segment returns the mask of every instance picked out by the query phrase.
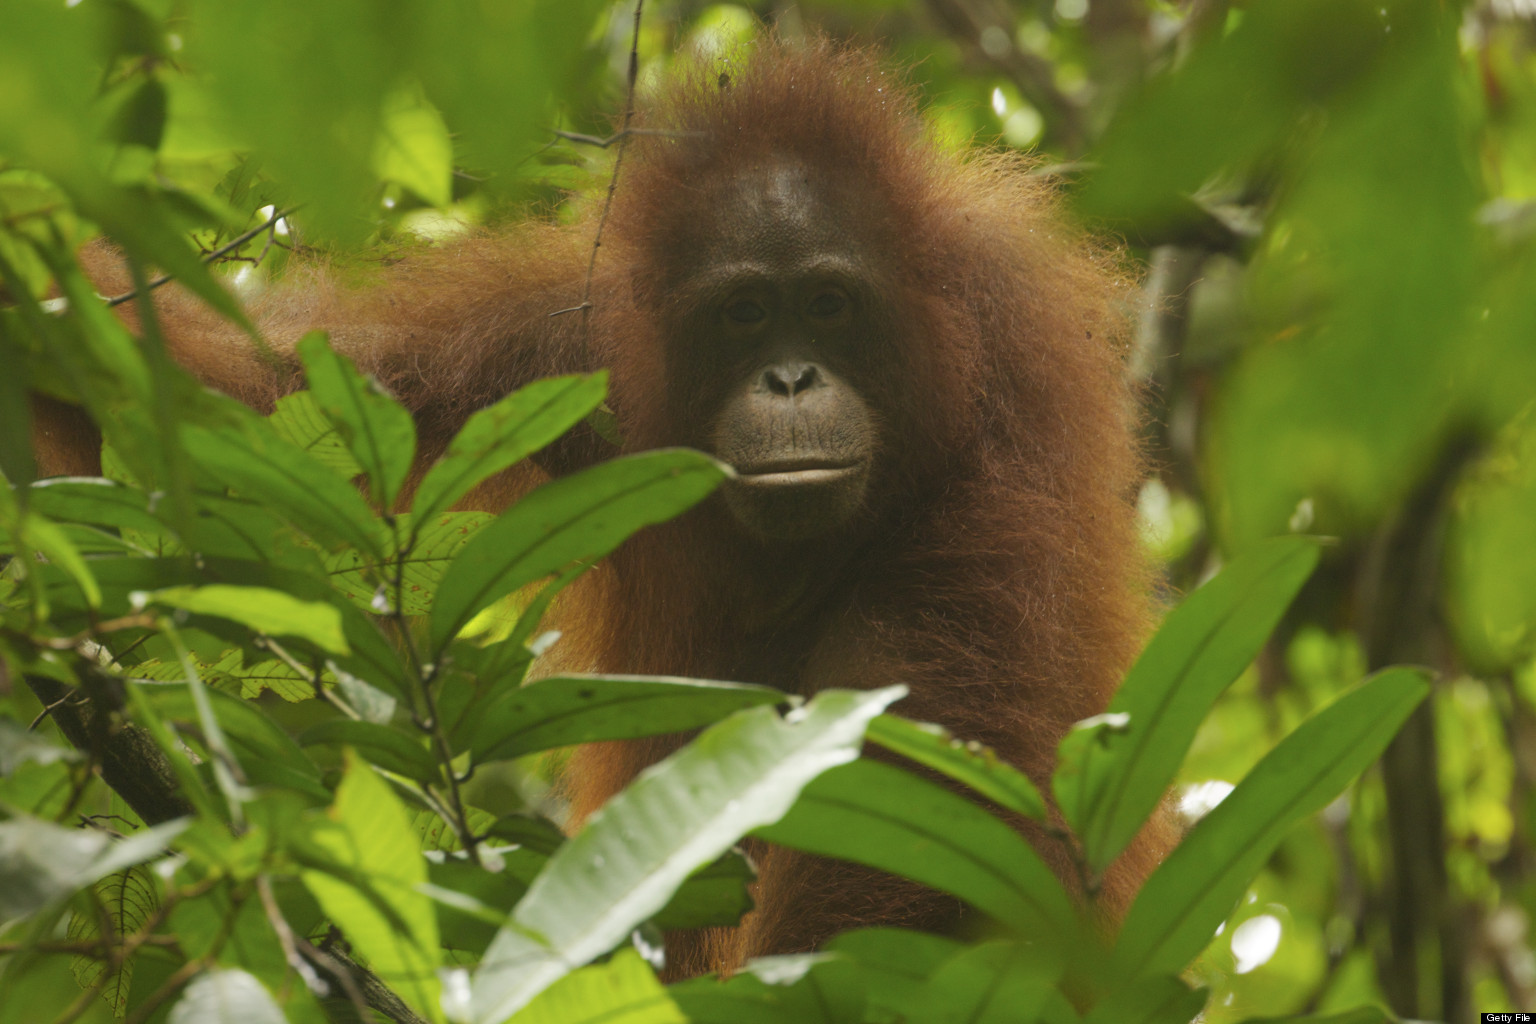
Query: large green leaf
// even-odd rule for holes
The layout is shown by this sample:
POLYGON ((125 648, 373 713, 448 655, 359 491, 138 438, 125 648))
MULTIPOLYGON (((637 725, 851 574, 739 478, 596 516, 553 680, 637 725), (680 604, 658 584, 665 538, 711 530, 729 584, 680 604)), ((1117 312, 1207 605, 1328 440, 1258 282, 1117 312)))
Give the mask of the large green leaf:
POLYGON ((595 466, 538 488, 485 528, 459 554, 447 570, 434 603, 431 618, 432 651, 441 651, 476 613, 505 594, 576 562, 588 562, 604 556, 639 528, 674 517, 707 496, 731 470, 700 452, 673 448, 630 456, 595 466))
POLYGON ((724 982, 710 975, 672 986, 673 997, 693 1024, 861 1024, 869 995, 864 967, 846 958, 825 953, 760 957, 748 962, 742 970, 724 982))
POLYGON ((320 463, 329 467, 345 478, 351 479, 363 471, 343 440, 335 424, 325 415, 315 397, 308 391, 300 391, 278 398, 269 421, 280 437, 307 452, 320 463))
POLYGON ((790 812, 774 825, 757 829, 755 834, 772 842, 889 871, 958 896, 990 916, 1026 934, 1051 934, 1067 949, 1085 943, 1071 901, 1054 875, 1025 840, 999 819, 966 799, 912 774, 879 762, 860 760, 828 772, 810 784, 790 812))
POLYGON ((417 888, 427 881, 427 865, 400 801, 368 764, 350 756, 333 807, 325 819, 312 821, 307 840, 353 873, 345 877, 316 869, 303 870, 300 877, 328 915, 381 978, 421 1014, 440 1023, 443 1019, 436 973, 440 954, 435 914, 430 899, 417 888), (362 891, 353 883, 366 883, 368 891, 362 891), (374 903, 381 901, 388 914, 374 903))
POLYGON ((395 529, 385 539, 385 556, 382 561, 356 549, 345 549, 328 557, 326 567, 335 587, 360 606, 379 611, 378 599, 382 597, 387 605, 394 606, 398 596, 398 611, 408 615, 426 614, 442 577, 453 558, 493 516, 483 512, 449 512, 433 515, 428 523, 417 523, 411 515, 394 516, 395 529), (409 542, 409 549, 402 555, 397 548, 397 539, 409 542), (398 595, 394 586, 397 569, 399 574, 398 595))
POLYGON ((188 453, 206 474, 227 486, 284 514, 313 537, 328 545, 338 540, 378 555, 382 548, 379 532, 371 510, 359 492, 330 469, 278 437, 263 421, 261 427, 212 429, 194 425, 184 425, 182 435, 188 453))
POLYGON ((376 383, 360 374, 350 360, 332 350, 323 332, 312 332, 298 343, 297 352, 303 362, 310 391, 328 418, 334 423, 355 459, 368 476, 371 494, 378 507, 389 509, 411 469, 416 447, 416 428, 409 412, 381 390, 376 383))
POLYGON ((0 927, 6 927, 110 873, 134 864, 161 856, 167 844, 191 823, 190 819, 179 819, 139 831, 115 844, 107 833, 60 827, 49 822, 22 815, 0 823, 0 927))
POLYGON ((493 691, 488 702, 465 717, 465 726, 474 730, 469 745, 478 761, 507 759, 531 752, 599 740, 622 739, 701 728, 744 708, 783 701, 785 695, 771 688, 743 684, 662 677, 583 676, 546 678, 521 687, 506 686, 493 691))
POLYGON ((688 1020, 657 979, 654 972, 635 950, 629 949, 618 953, 605 964, 593 965, 571 973, 557 981, 511 1018, 508 1024, 687 1024, 688 1020))
POLYGON ((827 951, 838 953, 855 961, 865 975, 868 1001, 871 1008, 886 1013, 885 1019, 901 1020, 906 1018, 926 980, 938 966, 963 948, 959 940, 923 932, 881 927, 846 931, 833 938, 826 946, 827 951))
POLYGON ((1269 541, 1239 557, 1174 610, 1137 660, 1110 705, 1109 713, 1128 716, 1123 728, 1103 729, 1077 744, 1070 734, 1052 786, 1063 814, 1078 833, 1091 868, 1102 871, 1140 829, 1170 786, 1198 727, 1217 697, 1253 660, 1317 561, 1316 543, 1304 538, 1288 537, 1269 541))
POLYGON ((963 949, 938 966, 917 993, 910 1009, 910 1019, 939 1024, 1012 1024, 1033 1019, 1054 992, 1054 985, 1062 969, 1061 951, 1051 943, 1036 940, 1032 945, 1019 942, 988 942, 963 949))
POLYGON ((104 478, 69 478, 57 477, 37 482, 28 491, 28 505, 32 510, 56 520, 157 532, 162 530, 161 521, 148 510, 148 497, 144 492, 104 478))
POLYGON ((719 856, 745 832, 781 817, 808 781, 829 768, 855 759, 867 722, 905 692, 904 686, 871 691, 826 691, 784 720, 765 706, 744 711, 702 733, 692 744, 648 770, 601 809, 581 832, 558 850, 515 911, 513 925, 500 930, 474 977, 471 1019, 480 1024, 500 1022, 570 970, 614 948, 637 924, 661 910, 677 887, 700 865, 719 856))
POLYGON ((1382 671, 1310 718, 1273 749, 1218 806, 1202 819, 1149 878, 1125 920, 1114 957, 1122 977, 1129 979, 1142 975, 1179 972, 1207 945, 1219 924, 1226 918, 1252 879, 1296 821, 1324 806, 1376 759, 1430 687, 1422 671, 1400 668, 1382 671))
POLYGON ((341 614, 337 607, 328 603, 301 600, 281 591, 263 587, 212 584, 204 586, 186 586, 139 592, 133 597, 138 601, 182 609, 195 614, 216 616, 238 622, 256 632, 269 635, 298 637, 332 654, 350 654, 343 630, 341 614))
POLYGON ((1022 772, 998 758, 989 748, 959 740, 937 725, 915 723, 895 715, 882 715, 871 723, 868 736, 870 740, 962 783, 1003 808, 1042 821, 1046 814, 1044 801, 1036 787, 1022 772))
POLYGON ((300 736, 299 741, 305 747, 321 744, 352 747, 370 763, 422 783, 437 783, 441 778, 438 762, 420 741, 421 733, 414 737, 390 725, 337 717, 312 726, 300 736))
POLYGON ((1099 1003, 1085 1016, 1083 1024, 1186 1024, 1197 1019, 1209 998, 1209 990, 1191 988, 1176 976, 1152 975, 1140 978, 1116 991, 1099 1003))
POLYGON ((470 417, 417 489, 412 511, 423 518, 449 507, 480 482, 547 445, 584 418, 601 402, 607 391, 607 372, 588 375, 554 378, 533 382, 470 417))

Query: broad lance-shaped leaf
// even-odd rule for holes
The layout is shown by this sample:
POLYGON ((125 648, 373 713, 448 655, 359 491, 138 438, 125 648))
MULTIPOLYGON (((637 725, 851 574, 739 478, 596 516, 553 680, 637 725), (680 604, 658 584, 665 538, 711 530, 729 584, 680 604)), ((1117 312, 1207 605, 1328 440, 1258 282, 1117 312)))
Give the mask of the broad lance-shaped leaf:
POLYGON ((709 728, 685 748, 651 768, 601 809, 580 833, 557 850, 513 913, 513 924, 498 932, 474 977, 468 1019, 479 1024, 498 1024, 565 974, 620 944, 635 926, 658 912, 693 870, 719 856, 745 832, 782 817, 806 783, 825 770, 856 758, 868 721, 907 692, 900 686, 871 691, 827 691, 782 719, 769 707, 752 708, 709 728))
POLYGON ((439 983, 435 973, 440 955, 436 917, 431 900, 417 888, 428 881, 427 865, 404 808, 389 786, 365 763, 350 753, 346 758, 345 773, 328 817, 308 820, 305 839, 346 869, 346 875, 312 868, 301 871, 300 877, 327 915, 368 962, 374 971, 419 1013, 435 1022, 443 1019, 439 1001, 439 983))
POLYGON ((691 1024, 858 1024, 866 1019, 866 1010, 874 994, 867 983, 864 966, 828 952, 766 956, 751 960, 726 981, 708 975, 670 986, 668 991, 691 1024))
POLYGON ((378 555, 381 551, 379 532, 372 511, 357 489, 330 469, 279 438, 265 421, 256 420, 244 430, 228 427, 210 429, 194 425, 183 426, 182 437, 188 453, 205 473, 250 499, 258 501, 279 512, 327 546, 338 540, 378 555))
POLYGON ((1120 977, 1179 972, 1207 945, 1213 934, 1294 823, 1324 806, 1378 757, 1410 713, 1428 693, 1428 681, 1419 670, 1397 668, 1381 672, 1319 711, 1278 744, 1219 805, 1203 818, 1147 881, 1125 920, 1114 959, 1120 977))
POLYGON ((542 993, 512 1018, 509 1024, 688 1024, 689 1018, 685 1017, 651 968, 633 948, 617 952, 606 964, 588 966, 567 975, 542 993))
POLYGON ((132 529, 157 534, 164 529, 160 520, 148 510, 149 497, 144 492, 104 478, 86 477, 55 477, 36 482, 27 489, 27 502, 30 510, 55 520, 132 529))
POLYGON ((152 603, 180 609, 196 614, 216 616, 238 622, 257 632, 273 636, 292 636, 301 638, 332 654, 351 653, 343 631, 341 612, 330 604, 301 600, 281 591, 264 587, 215 584, 204 586, 187 586, 135 592, 129 597, 137 605, 152 603))
POLYGON ((362 472, 362 468, 351 454, 336 427, 327 417, 310 391, 298 391, 278 399, 268 421, 281 438, 305 451, 314 459, 349 480, 362 472))
POLYGON ((602 402, 607 390, 607 372, 603 371, 589 375, 560 377, 536 381, 471 416, 418 487, 413 502, 413 513, 422 518, 447 508, 482 481, 548 445, 580 421, 602 402))
MULTIPOLYGON (((473 730, 471 747, 477 761, 511 758, 536 751, 594 741, 624 739, 691 730, 708 725, 746 707, 784 701, 781 691, 753 685, 664 677, 587 676, 546 678, 523 686, 507 686, 496 689, 485 704, 465 715, 464 728, 473 730)), ((462 749, 456 736, 455 751, 462 749)))
POLYGON ((988 942, 966 947, 938 966, 917 993, 909 1012, 911 1020, 945 1024, 1004 1024, 1035 1019, 1055 990, 1054 985, 1062 970, 1061 950, 1047 943, 1002 942, 988 942))
POLYGON ((368 475, 371 495, 381 508, 389 508, 409 472, 416 449, 415 427, 411 414, 360 373, 351 361, 331 348, 324 332, 311 332, 298 343, 297 352, 305 367, 310 391, 329 419, 336 425, 349 450, 368 475))
POLYGON ((1122 987, 1098 1003, 1083 1019, 1083 1024, 1186 1024, 1197 1019, 1204 1009, 1209 997, 1209 989, 1192 989, 1176 976, 1148 975, 1122 987))
POLYGON ((413 736, 393 726, 340 717, 322 722, 306 730, 299 738, 300 744, 305 747, 321 744, 351 747, 372 764, 420 782, 429 784, 439 782, 441 778, 438 762, 420 741, 420 732, 413 736))
POLYGON ((397 596, 393 582, 397 567, 400 574, 399 611, 408 615, 420 615, 429 612, 432 596, 452 559, 493 516, 483 512, 450 512, 433 515, 428 523, 417 523, 411 515, 395 515, 396 533, 384 539, 386 555, 382 562, 350 547, 326 559, 326 569, 336 588, 361 607, 375 610, 376 591, 380 583, 384 584, 383 597, 393 606, 397 596), (408 553, 402 558, 396 550, 396 535, 409 543, 408 553))
POLYGON ((865 977, 869 1008, 885 1013, 883 1019, 905 1020, 926 981, 941 963, 965 947, 956 939, 913 930, 878 927, 845 931, 828 942, 824 949, 856 962, 865 977))
POLYGON ((477 535, 451 563, 438 590, 431 616, 431 640, 433 653, 441 651, 476 613, 507 593, 576 562, 592 561, 605 555, 641 527, 672 518, 704 498, 730 473, 729 468, 701 453, 684 449, 666 449, 620 458, 548 483, 529 494, 477 535))
POLYGON ((1235 560, 1173 611, 1139 657, 1109 706, 1109 713, 1129 715, 1125 728, 1099 730, 1091 742, 1077 742, 1060 764, 1052 786, 1062 812, 1079 836, 1091 868, 1102 871, 1140 829, 1170 786, 1198 727, 1216 698, 1249 665, 1318 561, 1317 544, 1305 538, 1289 537, 1264 542, 1235 560))
POLYGON ((755 830, 754 836, 797 849, 859 863, 906 877, 958 897, 1023 934, 1049 934, 1064 948, 1080 948, 1089 941, 1081 935, 1073 905, 1058 880, 1026 841, 1000 819, 965 798, 903 770, 872 760, 859 760, 824 774, 809 785, 789 813, 775 824, 755 830))
POLYGON ((1037 820, 1044 820, 1046 812, 1043 799, 1034 784, 1016 768, 998 759, 994 751, 979 745, 966 744, 937 725, 913 722, 895 715, 881 715, 871 723, 867 738, 892 751, 944 774, 1004 808, 1037 820))
POLYGON ((104 833, 63 827, 22 814, 0 823, 0 927, 8 927, 14 922, 68 896, 104 876, 134 864, 161 856, 170 842, 193 822, 191 818, 181 818, 133 833, 116 844, 104 833))

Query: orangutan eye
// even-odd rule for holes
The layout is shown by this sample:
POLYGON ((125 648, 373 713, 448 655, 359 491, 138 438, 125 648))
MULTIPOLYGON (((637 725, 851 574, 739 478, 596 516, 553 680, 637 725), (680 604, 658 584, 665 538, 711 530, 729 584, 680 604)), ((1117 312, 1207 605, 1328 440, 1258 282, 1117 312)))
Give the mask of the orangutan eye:
POLYGON ((744 299, 733 302, 725 308, 726 316, 735 323, 745 325, 758 323, 765 319, 767 314, 763 306, 753 300, 744 299))
POLYGON ((845 295, 837 291, 827 291, 817 295, 808 306, 808 310, 811 315, 818 317, 830 317, 838 315, 847 307, 848 301, 845 295))

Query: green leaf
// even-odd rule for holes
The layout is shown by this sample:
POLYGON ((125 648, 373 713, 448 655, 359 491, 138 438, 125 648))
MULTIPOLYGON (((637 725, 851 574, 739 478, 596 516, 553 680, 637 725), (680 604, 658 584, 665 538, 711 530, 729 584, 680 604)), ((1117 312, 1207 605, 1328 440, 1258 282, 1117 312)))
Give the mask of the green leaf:
POLYGON ((452 505, 477 484, 549 444, 577 423, 603 400, 607 389, 607 372, 547 379, 531 383, 471 416, 449 445, 447 451, 428 472, 414 495, 413 512, 420 516, 429 516, 452 505))
POLYGON ((453 169, 452 142, 441 115, 425 98, 418 87, 397 89, 385 99, 382 122, 374 156, 374 168, 381 178, 402 185, 433 206, 446 208, 452 201, 451 181, 453 169))
POLYGON ((1001 807, 1036 820, 1044 820, 1046 812, 1043 799, 1034 784, 1014 767, 998 759, 993 751, 978 744, 959 741, 940 726, 915 723, 895 715, 882 715, 871 723, 867 738, 890 750, 942 773, 964 784, 1001 807))
POLYGON ((883 763, 862 759, 826 773, 807 786, 799 801, 778 823, 755 831, 760 838, 810 852, 860 863, 909 878, 961 898, 992 917, 1024 933, 1052 934, 1066 949, 1085 942, 1073 906, 1057 879, 1028 843, 1003 822, 970 801, 920 777, 883 763))
POLYGON ((671 994, 693 1024, 861 1024, 869 992, 862 968, 844 957, 820 953, 760 957, 748 962, 735 976, 723 981, 709 975, 670 987, 671 994))
POLYGON ((508 1024, 688 1024, 689 1020, 672 1000, 648 964, 631 948, 616 953, 606 964, 589 966, 573 972, 557 981, 511 1018, 508 1024))
POLYGON ((280 437, 310 454, 314 459, 350 481, 364 471, 347 447, 335 425, 328 419, 313 395, 308 391, 299 391, 278 399, 268 421, 280 437))
POLYGON ((300 877, 321 906, 373 968, 374 972, 421 1014, 436 1022, 444 1020, 438 997, 439 985, 435 972, 439 957, 437 926, 432 902, 416 888, 427 881, 427 865, 400 801, 368 765, 349 754, 344 775, 328 818, 314 823, 308 840, 351 870, 408 930, 400 931, 366 894, 333 874, 309 868, 300 877))
POLYGON ((282 513, 315 538, 328 545, 338 540, 378 555, 382 553, 377 526, 372 511, 358 491, 327 468, 280 439, 268 428, 243 431, 227 427, 217 430, 189 424, 182 429, 187 452, 205 473, 227 486, 282 513))
POLYGON ((604 556, 639 528, 671 518, 704 499, 730 472, 729 468, 699 452, 674 448, 630 456, 595 466, 538 488, 477 534, 450 566, 439 589, 431 617, 431 648, 440 652, 474 614, 507 593, 576 562, 590 562, 604 556))
POLYGON ((1205 816, 1146 882, 1124 923, 1114 958, 1125 978, 1180 971, 1202 950, 1294 822, 1324 806, 1377 757, 1430 688, 1423 672, 1402 668, 1380 672, 1307 720, 1269 753, 1215 809, 1205 816))
POLYGON ((695 868, 719 856, 745 832, 782 816, 811 778, 856 756, 867 722, 906 691, 903 686, 869 692, 826 690, 786 720, 767 707, 748 709, 703 732, 694 742, 648 770, 597 812, 582 831, 557 850, 515 911, 514 926, 500 930, 474 977, 471 1018, 479 1024, 501 1021, 572 969, 616 947, 637 924, 657 913, 695 868))
POLYGON ((1084 1018, 1083 1024, 1188 1024, 1202 1013, 1210 994, 1207 989, 1192 989, 1176 976, 1153 975, 1137 979, 1116 991, 1095 1006, 1084 1018))
POLYGON ((1317 544, 1305 538, 1287 537, 1263 543, 1237 559, 1172 612, 1133 666, 1109 706, 1109 713, 1130 716, 1122 732, 1100 731, 1095 742, 1066 759, 1052 782, 1063 815, 1078 834, 1091 867, 1101 872, 1135 835, 1166 793, 1199 725, 1217 697, 1250 664, 1317 563, 1317 544))
POLYGON ((436 515, 427 524, 414 524, 411 516, 401 515, 394 517, 398 533, 392 532, 385 541, 385 559, 380 561, 354 549, 345 549, 327 559, 327 569, 336 588, 360 606, 375 609, 375 594, 380 584, 384 585, 384 596, 391 606, 395 603, 394 576, 397 566, 400 572, 399 611, 408 615, 425 614, 450 561, 493 516, 482 512, 450 512, 436 515), (396 537, 401 535, 410 539, 409 552, 401 558, 396 547, 396 537))
POLYGON ((54 520, 138 530, 148 533, 161 533, 164 529, 161 522, 148 508, 148 497, 143 491, 125 486, 104 478, 74 478, 56 477, 37 482, 28 489, 28 508, 54 520))
POLYGON ((1062 969, 1061 949, 1038 939, 1033 945, 1020 942, 989 942, 965 948, 938 966, 919 991, 910 1009, 910 1019, 938 1024, 1004 1024, 1032 1020, 1051 995, 1062 969))
POLYGON ((489 701, 476 712, 465 716, 464 726, 474 730, 469 745, 478 761, 510 759, 531 752, 593 741, 624 739, 701 728, 744 708, 784 701, 784 694, 771 688, 744 684, 664 677, 575 676, 546 678, 520 687, 501 687, 492 691, 489 701))
POLYGON ((194 977, 171 1009, 167 1019, 168 1024, 286 1024, 287 1019, 271 994, 255 976, 243 970, 231 968, 216 968, 194 977))
POLYGON ((116 871, 162 855, 167 844, 191 823, 190 819, 179 819, 133 833, 115 844, 106 833, 60 827, 44 820, 18 815, 0 823, 0 928, 9 927, 12 923, 71 895, 74 891, 116 871))
POLYGON ((293 636, 309 642, 332 654, 350 654, 343 630, 341 614, 335 606, 320 602, 302 601, 278 590, 262 587, 214 584, 203 586, 186 586, 139 592, 133 599, 137 602, 152 603, 186 610, 195 614, 212 615, 238 622, 257 632, 274 636, 293 636))
POLYGON ((856 961, 866 977, 869 1006, 887 1014, 889 1019, 906 1020, 924 983, 940 964, 963 948, 961 943, 955 939, 923 932, 891 928, 866 928, 841 933, 830 941, 825 948, 856 961))
POLYGON ((353 746, 369 763, 420 782, 429 784, 441 781, 438 763, 428 750, 416 739, 391 726, 344 718, 336 718, 318 724, 305 731, 299 738, 299 743, 306 747, 320 744, 353 746))
POLYGON ((1298 1015, 1279 1017, 1249 1018, 1242 1024, 1396 1024, 1400 1019, 1387 1010, 1373 1006, 1364 1006, 1336 1013, 1298 1015))
MULTIPOLYGON (((321 772, 288 733, 257 704, 217 691, 208 692, 210 709, 220 729, 231 745, 250 783, 279 786, 295 791, 321 803, 329 801, 332 793, 321 783, 321 772)), ((189 687, 181 685, 144 685, 137 688, 146 703, 162 718, 197 724, 202 717, 189 687)))
POLYGON ((37 515, 27 514, 21 522, 21 538, 31 551, 44 555, 53 564, 61 568, 77 585, 88 606, 94 610, 102 605, 102 591, 91 568, 60 527, 37 515))
POLYGON ((311 332, 299 342, 296 350, 304 365, 311 393, 329 419, 335 424, 351 452, 367 474, 372 496, 380 508, 389 509, 410 470, 416 450, 416 431, 411 415, 372 380, 361 375, 351 361, 333 350, 323 332, 311 332))
MULTIPOLYGON (((100 914, 75 912, 71 916, 67 935, 73 941, 86 941, 103 938, 113 942, 141 932, 161 903, 155 876, 141 866, 135 866, 112 874, 96 882, 93 888, 100 914), (101 935, 101 923, 109 924, 111 935, 101 935)), ((70 970, 82 988, 98 987, 103 997, 119 1016, 125 1015, 135 962, 135 957, 111 963, 99 957, 80 954, 73 958, 70 970)))

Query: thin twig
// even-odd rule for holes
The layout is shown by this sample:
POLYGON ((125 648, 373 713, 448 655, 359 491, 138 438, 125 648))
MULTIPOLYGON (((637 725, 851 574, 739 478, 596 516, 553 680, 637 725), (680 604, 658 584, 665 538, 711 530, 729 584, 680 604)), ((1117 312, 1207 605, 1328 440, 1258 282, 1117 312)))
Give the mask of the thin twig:
MULTIPOLYGON (((272 927, 289 965, 313 994, 323 997, 330 994, 330 986, 320 976, 315 967, 298 949, 295 934, 284 916, 272 890, 270 879, 267 875, 258 875, 255 881, 257 891, 269 923, 272 927)), ((366 1008, 359 993, 355 1005, 361 1018, 366 1019, 366 1008)))
POLYGON ((606 149, 630 136, 648 136, 670 138, 684 138, 701 136, 702 132, 684 131, 675 131, 666 129, 626 128, 605 137, 560 130, 553 132, 557 137, 569 141, 606 149))
MULTIPOLYGON (((233 239, 229 242, 202 257, 202 262, 209 264, 238 249, 265 231, 273 229, 279 221, 295 212, 298 207, 293 207, 283 210, 275 210, 265 222, 233 239)), ((139 296, 141 290, 136 288, 123 294, 107 299, 106 306, 111 307, 131 301, 139 296)), ((148 282, 144 290, 148 291, 156 289, 174 280, 173 275, 162 275, 148 282)))
POLYGON ((632 40, 628 63, 626 104, 620 131, 615 134, 618 148, 603 207, 597 226, 584 284, 582 299, 579 305, 548 314, 554 316, 580 310, 584 315, 584 344, 589 336, 590 328, 591 293, 598 253, 602 243, 602 237, 611 209, 629 137, 633 134, 630 126, 634 111, 636 86, 638 78, 638 46, 643 8, 643 0, 636 0, 634 10, 632 40))

